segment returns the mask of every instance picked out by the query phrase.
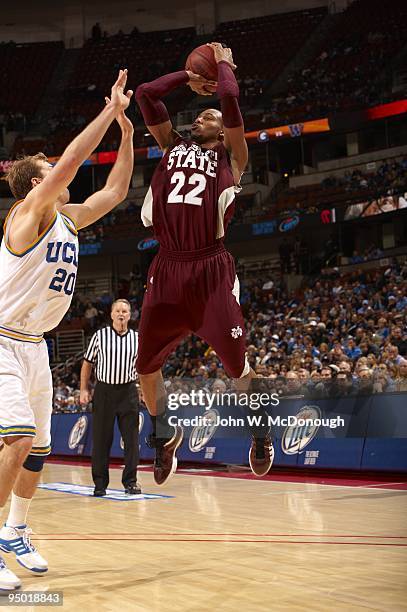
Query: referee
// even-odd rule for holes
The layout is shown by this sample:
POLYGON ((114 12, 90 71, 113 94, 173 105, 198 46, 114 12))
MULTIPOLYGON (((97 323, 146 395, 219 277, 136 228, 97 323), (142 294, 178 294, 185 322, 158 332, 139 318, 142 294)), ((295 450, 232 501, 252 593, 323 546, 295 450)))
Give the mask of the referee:
POLYGON ((128 328, 131 312, 131 305, 126 299, 118 299, 112 303, 111 314, 112 324, 97 331, 92 337, 85 355, 81 370, 80 393, 81 404, 88 404, 90 400, 89 383, 93 365, 96 365, 96 383, 93 400, 93 430, 92 477, 95 485, 94 496, 98 497, 105 496, 109 481, 109 459, 113 436, 115 419, 118 418, 118 426, 123 440, 125 464, 122 476, 122 482, 126 492, 133 495, 142 493, 137 481, 137 468, 139 456, 139 406, 135 381, 136 377, 135 362, 138 345, 138 333, 128 328))

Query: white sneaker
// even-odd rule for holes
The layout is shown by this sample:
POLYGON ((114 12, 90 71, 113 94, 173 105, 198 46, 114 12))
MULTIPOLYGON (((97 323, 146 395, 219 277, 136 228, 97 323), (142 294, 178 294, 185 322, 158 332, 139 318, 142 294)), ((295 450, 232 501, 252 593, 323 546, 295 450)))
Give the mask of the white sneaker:
POLYGON ((21 582, 17 576, 10 570, 6 566, 4 560, 0 556, 0 592, 8 592, 13 591, 21 587, 21 582))
POLYGON ((38 552, 31 542, 30 537, 32 530, 25 525, 16 527, 12 527, 4 525, 0 531, 0 550, 7 553, 15 553, 17 562, 29 571, 36 573, 45 573, 48 569, 48 563, 38 552))

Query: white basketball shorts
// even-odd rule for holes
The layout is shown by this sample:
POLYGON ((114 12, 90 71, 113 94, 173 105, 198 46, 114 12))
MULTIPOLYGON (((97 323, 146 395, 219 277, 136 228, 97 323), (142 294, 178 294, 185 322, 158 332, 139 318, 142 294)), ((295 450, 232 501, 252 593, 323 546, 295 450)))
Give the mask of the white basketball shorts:
POLYGON ((10 339, 2 336, 0 340, 0 437, 13 436, 33 436, 33 446, 30 454, 44 456, 49 454, 51 450, 51 421, 53 388, 47 347, 45 339, 36 344, 28 342, 10 339))

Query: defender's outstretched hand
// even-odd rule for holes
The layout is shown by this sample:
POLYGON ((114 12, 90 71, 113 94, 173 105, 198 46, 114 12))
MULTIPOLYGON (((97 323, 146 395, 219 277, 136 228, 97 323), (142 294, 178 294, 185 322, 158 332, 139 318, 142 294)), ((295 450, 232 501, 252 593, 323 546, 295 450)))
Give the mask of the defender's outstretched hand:
POLYGON ((237 67, 234 62, 231 49, 227 47, 223 47, 221 43, 215 42, 211 43, 207 43, 208 46, 212 48, 214 52, 215 60, 218 63, 222 61, 227 62, 234 71, 237 67))
MULTIPOLYGON (((117 116, 116 119, 123 133, 129 132, 133 132, 135 130, 131 121, 126 115, 123 109, 122 109, 117 116)), ((106 96, 105 99, 106 104, 110 104, 110 98, 106 96)), ((132 91, 131 94, 133 93, 132 91)))
POLYGON ((196 94, 205 96, 212 95, 216 90, 217 86, 217 82, 208 80, 202 76, 194 73, 192 71, 186 70, 189 77, 189 80, 187 84, 196 94))
POLYGON ((128 72, 127 69, 119 70, 119 75, 111 90, 111 102, 119 111, 123 111, 129 106, 130 100, 133 94, 133 90, 128 90, 125 94, 124 91, 126 85, 128 72))

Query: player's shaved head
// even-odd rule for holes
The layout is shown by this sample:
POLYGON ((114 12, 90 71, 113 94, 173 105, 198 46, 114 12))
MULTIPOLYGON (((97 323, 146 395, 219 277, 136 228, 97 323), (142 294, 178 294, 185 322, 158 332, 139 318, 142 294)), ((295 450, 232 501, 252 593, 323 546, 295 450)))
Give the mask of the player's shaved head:
POLYGON ((214 109, 210 108, 212 109, 207 109, 201 113, 200 114, 199 116, 207 114, 209 115, 213 115, 216 119, 217 118, 220 123, 223 129, 223 124, 222 115, 221 111, 218 109, 214 109))

